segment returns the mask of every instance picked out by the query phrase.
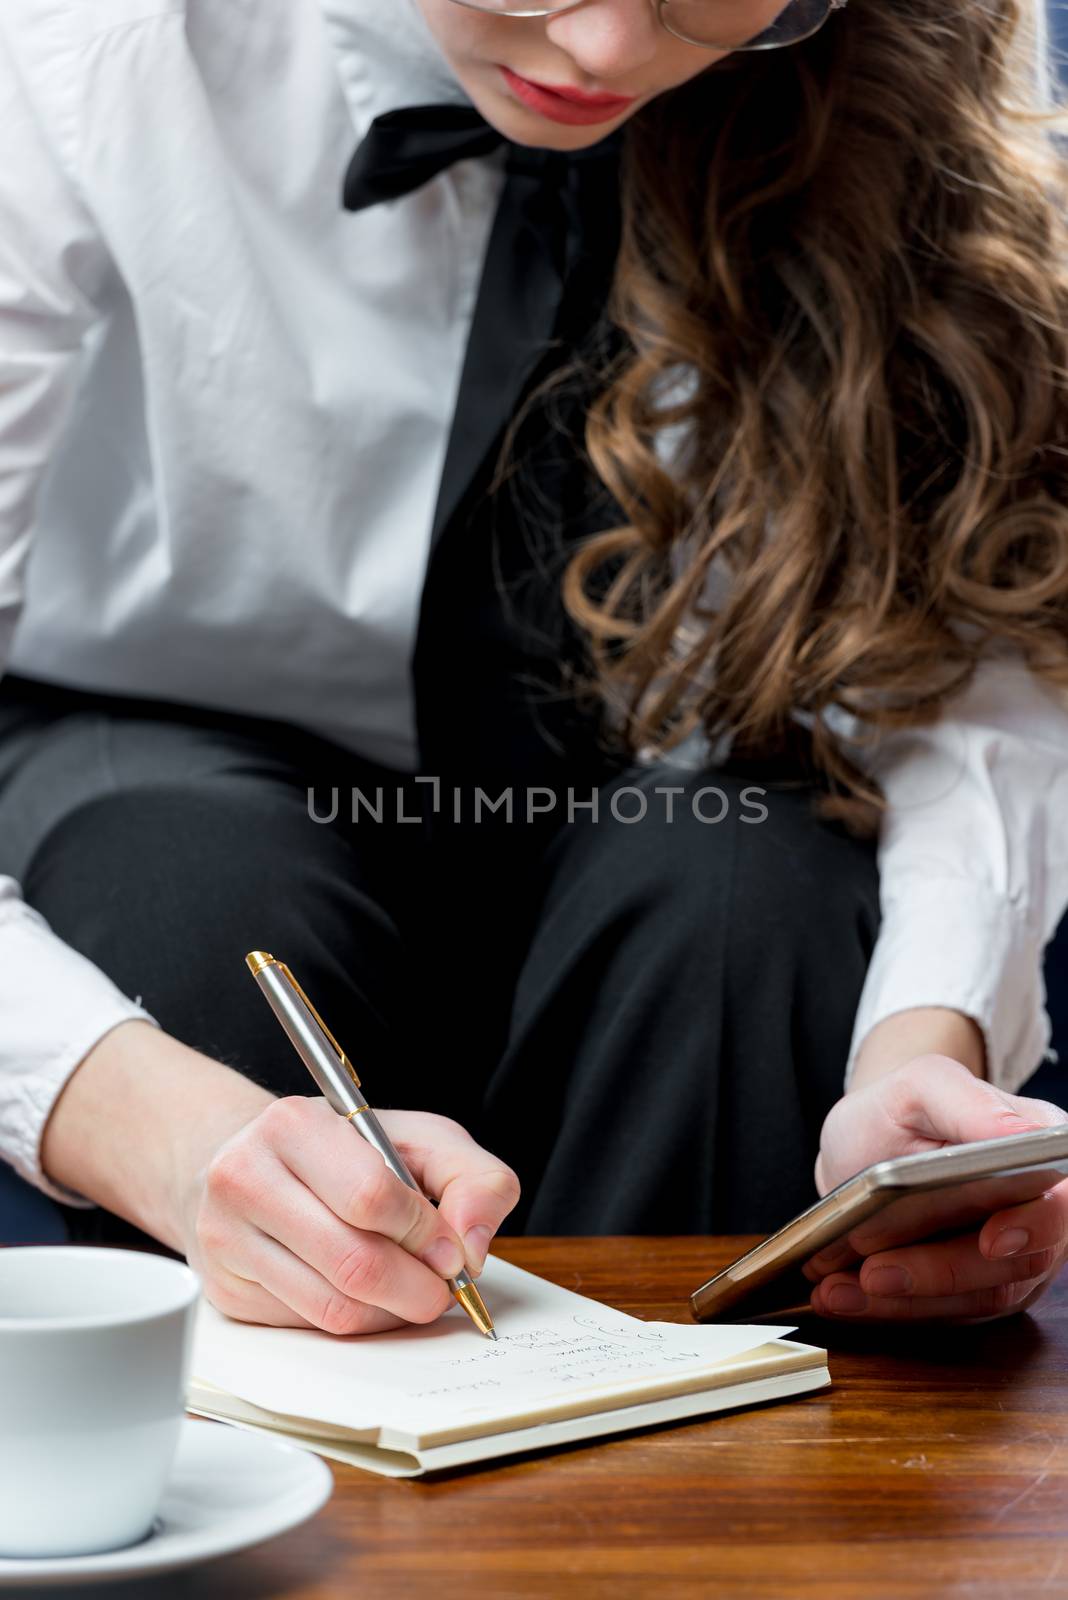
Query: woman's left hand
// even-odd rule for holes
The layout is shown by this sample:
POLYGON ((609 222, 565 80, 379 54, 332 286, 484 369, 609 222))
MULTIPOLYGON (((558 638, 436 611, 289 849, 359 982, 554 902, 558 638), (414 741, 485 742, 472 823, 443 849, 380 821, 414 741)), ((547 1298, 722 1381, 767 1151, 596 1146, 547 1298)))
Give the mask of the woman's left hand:
MULTIPOLYGON (((984 1321, 1024 1310, 1043 1294, 1068 1256, 1068 1180, 1022 1203, 1005 1206, 1005 1179, 901 1201, 858 1227, 844 1240, 813 1257, 803 1270, 815 1286, 810 1303, 819 1314, 858 1320, 911 1320, 984 1321), (934 1240, 930 1236, 951 1229, 956 1236, 934 1240)), ((1049 1103, 1001 1091, 946 1055, 921 1055, 839 1100, 825 1119, 815 1177, 821 1195, 873 1162, 954 1144, 1018 1134, 1068 1121, 1066 1113, 1049 1103)))

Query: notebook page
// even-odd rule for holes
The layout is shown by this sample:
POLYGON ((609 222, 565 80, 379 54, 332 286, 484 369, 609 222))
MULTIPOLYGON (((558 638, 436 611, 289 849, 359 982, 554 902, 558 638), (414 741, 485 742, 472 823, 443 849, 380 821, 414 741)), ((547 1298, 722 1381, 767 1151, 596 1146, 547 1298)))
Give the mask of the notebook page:
POLYGON ((646 1323, 490 1257, 478 1284, 494 1319, 499 1342, 484 1339, 457 1305, 434 1324, 364 1337, 341 1338, 313 1330, 263 1328, 229 1320, 204 1301, 198 1309, 192 1376, 275 1414, 359 1432, 385 1425, 420 1435, 459 1425, 536 1412, 547 1404, 591 1394, 615 1394, 693 1372, 774 1341, 791 1328, 646 1323))

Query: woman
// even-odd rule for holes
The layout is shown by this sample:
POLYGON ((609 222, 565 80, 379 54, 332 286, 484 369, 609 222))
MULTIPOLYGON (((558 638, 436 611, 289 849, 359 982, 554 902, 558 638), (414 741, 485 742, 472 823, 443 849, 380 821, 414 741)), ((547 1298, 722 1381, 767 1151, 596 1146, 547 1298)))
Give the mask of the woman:
MULTIPOLYGON (((1064 467, 1065 286, 1060 221, 1006 102, 1020 38, 1016 8, 749 0, 582 0, 526 11, 487 0, 245 7, 96 0, 73 14, 19 1, 4 17, 4 187, 5 540, 11 617, 24 604, 3 687, 4 1153, 104 1237, 118 1216, 190 1256, 222 1309, 248 1319, 362 1332, 437 1317, 462 1254, 477 1271, 494 1232, 767 1228, 810 1197, 812 1157, 821 1190, 878 1157, 1059 1121, 1054 1108, 1016 1095, 1044 1048, 1040 953, 1068 893, 1051 828, 1066 768, 1064 467), (393 1132, 438 1209, 407 1192, 319 1100, 237 963, 253 944, 285 954, 383 1098, 421 1109, 391 1113, 393 1132), (538 826, 468 826, 444 795, 526 778, 538 826), (393 828, 359 834, 346 797, 392 785, 405 804, 393 828), (519 407, 503 464, 485 422, 501 397, 519 407), (345 217, 333 209, 356 131, 345 217), (444 101, 457 116, 389 116, 444 101), (696 768, 671 752, 697 734, 696 768)), ((1064 1187, 940 1243, 872 1239, 817 1265, 813 1305, 826 1315, 985 1317, 1031 1304, 1058 1269, 1068 1241, 1064 1187)))

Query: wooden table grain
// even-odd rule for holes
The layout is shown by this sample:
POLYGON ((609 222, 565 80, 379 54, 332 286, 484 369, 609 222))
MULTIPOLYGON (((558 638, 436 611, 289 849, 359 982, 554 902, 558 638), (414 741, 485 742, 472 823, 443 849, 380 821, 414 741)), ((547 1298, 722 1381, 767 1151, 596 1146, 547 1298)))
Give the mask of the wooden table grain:
MULTIPOLYGON (((894 1600, 898 1597, 1068 1597, 1068 1278, 1064 1278, 1030 1314, 971 1328, 862 1328, 812 1320, 798 1334, 829 1349, 833 1386, 812 1396, 422 1480, 394 1481, 334 1464, 335 1495, 316 1519, 262 1546, 179 1574, 113 1588, 115 1599, 278 1600, 589 1600, 660 1596, 748 1596, 769 1600, 894 1600)), ((746 1239, 499 1240, 498 1253, 565 1286, 645 1317, 687 1321, 686 1296, 709 1271, 738 1254, 746 1239)))

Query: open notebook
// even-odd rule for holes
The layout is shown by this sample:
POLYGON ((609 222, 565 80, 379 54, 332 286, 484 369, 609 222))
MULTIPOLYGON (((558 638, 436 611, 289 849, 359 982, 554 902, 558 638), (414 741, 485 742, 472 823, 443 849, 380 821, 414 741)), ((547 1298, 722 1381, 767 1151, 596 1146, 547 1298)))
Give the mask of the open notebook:
POLYGON ((458 1305, 432 1325, 346 1339, 312 1330, 274 1329, 232 1321, 203 1300, 198 1308, 187 1409, 198 1414, 289 1437, 292 1441, 340 1461, 394 1476, 415 1476, 430 1470, 791 1396, 829 1384, 825 1350, 780 1338, 792 1328, 671 1324, 641 1321, 491 1257, 478 1282, 499 1334, 497 1343, 482 1338, 458 1305))

